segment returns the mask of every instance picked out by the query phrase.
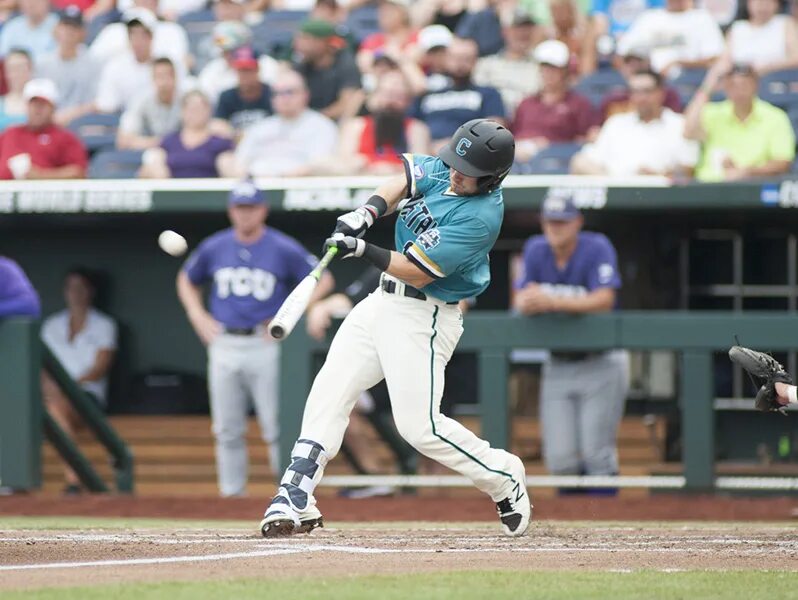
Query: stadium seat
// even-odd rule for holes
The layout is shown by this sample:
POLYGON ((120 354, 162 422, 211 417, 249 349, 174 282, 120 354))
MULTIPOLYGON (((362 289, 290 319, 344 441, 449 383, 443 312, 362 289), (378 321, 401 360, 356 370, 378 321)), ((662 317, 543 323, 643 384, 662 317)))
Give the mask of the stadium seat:
POLYGON ((142 152, 135 150, 108 150, 100 152, 93 157, 89 166, 89 178, 94 179, 124 179, 135 178, 138 170, 141 166, 142 152))
POLYGON ((701 85, 706 76, 707 70, 700 68, 694 69, 682 69, 681 73, 669 85, 678 91, 683 106, 687 106, 696 91, 701 85))
POLYGON ((216 23, 214 15, 212 10, 202 10, 185 14, 180 17, 178 22, 184 29, 187 35, 189 41, 190 51, 196 56, 197 45, 208 36, 210 35, 216 23))
POLYGON ((120 114, 95 113, 91 113, 78 118, 72 121, 69 125, 69 129, 81 139, 90 153, 106 148, 112 148, 115 144, 115 140, 120 118, 120 114))
POLYGON ((536 174, 551 175, 568 174, 571 158, 580 150, 583 145, 576 143, 562 143, 560 144, 553 144, 542 150, 527 163, 516 163, 513 168, 513 173, 520 174, 536 174))
POLYGON ((184 27, 188 24, 193 23, 215 23, 215 16, 212 9, 204 9, 183 14, 178 19, 178 23, 184 27))
POLYGON ((359 44, 369 35, 380 31, 377 14, 377 6, 362 6, 351 11, 347 17, 345 25, 355 40, 359 44))
POLYGON ((788 116, 790 120, 794 130, 797 140, 798 138, 798 105, 793 105, 788 112, 788 116))
POLYGON ((265 13, 262 21, 252 27, 253 35, 253 46, 257 53, 281 56, 290 52, 291 43, 295 33, 301 24, 308 16, 307 11, 289 10, 273 10, 265 13))
POLYGON ((759 90, 759 94, 762 99, 788 111, 791 106, 798 106, 798 69, 789 69, 773 72, 765 75, 760 79, 759 90))
POLYGON ((627 85, 622 75, 617 71, 613 69, 608 69, 595 72, 584 77, 575 84, 574 90, 588 98, 595 107, 599 106, 604 96, 611 92, 626 89, 627 85))

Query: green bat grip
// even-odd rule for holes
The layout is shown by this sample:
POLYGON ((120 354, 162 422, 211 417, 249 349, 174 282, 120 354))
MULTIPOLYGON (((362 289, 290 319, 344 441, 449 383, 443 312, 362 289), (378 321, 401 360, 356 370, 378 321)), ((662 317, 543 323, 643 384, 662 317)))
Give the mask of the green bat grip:
POLYGON ((317 280, 319 280, 323 271, 324 271, 335 256, 338 252, 338 247, 330 247, 322 258, 317 265, 310 275, 317 280))

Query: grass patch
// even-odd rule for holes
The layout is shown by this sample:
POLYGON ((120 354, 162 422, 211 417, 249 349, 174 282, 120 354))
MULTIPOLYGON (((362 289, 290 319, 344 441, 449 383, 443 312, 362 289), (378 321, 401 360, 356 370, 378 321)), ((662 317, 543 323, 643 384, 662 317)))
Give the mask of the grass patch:
POLYGON ((748 600, 772 600, 795 597, 798 573, 777 571, 735 571, 723 572, 701 571, 666 573, 647 571, 626 573, 586 572, 533 572, 469 571, 390 576, 373 576, 275 580, 252 580, 174 582, 45 589, 3 593, 4 600, 104 600, 108 598, 146 600, 193 600, 300 597, 308 600, 338 598, 357 600, 404 600, 408 598, 425 598, 445 600, 544 598, 554 600, 613 598, 680 599, 694 600, 744 597, 748 600))

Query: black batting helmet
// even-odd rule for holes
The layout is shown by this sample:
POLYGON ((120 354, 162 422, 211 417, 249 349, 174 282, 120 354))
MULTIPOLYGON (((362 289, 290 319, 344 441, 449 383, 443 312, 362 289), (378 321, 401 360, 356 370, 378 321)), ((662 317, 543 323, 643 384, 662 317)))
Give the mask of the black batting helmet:
POLYGON ((480 193, 487 193, 496 188, 508 174, 513 164, 515 145, 513 135, 504 127, 497 122, 486 119, 475 119, 462 124, 454 134, 449 143, 440 150, 438 156, 446 165, 467 176, 479 178, 478 187, 480 193))

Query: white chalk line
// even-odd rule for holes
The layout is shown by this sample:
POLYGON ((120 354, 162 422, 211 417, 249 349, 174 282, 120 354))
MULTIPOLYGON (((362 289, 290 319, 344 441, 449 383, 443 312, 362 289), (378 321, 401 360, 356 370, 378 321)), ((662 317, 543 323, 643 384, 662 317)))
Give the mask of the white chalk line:
MULTIPOLYGON (((94 567, 157 565, 180 563, 217 561, 266 557, 314 552, 337 552, 351 554, 453 554, 493 552, 502 553, 512 552, 539 553, 578 553, 614 551, 619 552, 675 553, 716 553, 718 549, 706 548, 630 548, 601 546, 577 547, 521 547, 515 546, 435 549, 427 548, 381 548, 319 544, 287 545, 276 546, 269 543, 261 543, 258 547, 264 549, 241 552, 186 556, 124 559, 92 561, 44 563, 15 565, 0 565, 0 571, 14 571, 52 569, 70 569, 94 567)), ((750 555, 772 553, 772 550, 737 550, 736 554, 750 555)))

